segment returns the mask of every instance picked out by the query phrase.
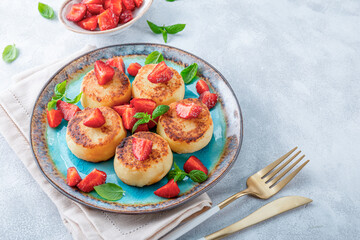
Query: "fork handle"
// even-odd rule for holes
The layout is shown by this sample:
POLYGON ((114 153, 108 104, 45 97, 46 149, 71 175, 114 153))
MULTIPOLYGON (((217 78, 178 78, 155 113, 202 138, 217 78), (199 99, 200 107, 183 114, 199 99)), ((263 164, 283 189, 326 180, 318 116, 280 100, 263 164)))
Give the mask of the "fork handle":
POLYGON ((251 193, 249 189, 250 188, 248 188, 244 190, 238 193, 237 193, 226 199, 224 201, 217 205, 220 209, 220 210, 222 209, 237 199, 243 196, 251 193))

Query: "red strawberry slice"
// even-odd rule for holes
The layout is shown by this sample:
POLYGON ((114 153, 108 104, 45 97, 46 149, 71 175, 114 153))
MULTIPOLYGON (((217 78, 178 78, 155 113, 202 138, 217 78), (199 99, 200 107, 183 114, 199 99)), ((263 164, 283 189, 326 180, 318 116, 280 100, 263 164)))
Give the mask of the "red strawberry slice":
POLYGON ((139 120, 133 117, 136 114, 137 110, 136 112, 135 108, 126 108, 122 118, 123 122, 124 128, 128 130, 132 130, 134 124, 139 120))
POLYGON ((156 107, 156 102, 150 99, 137 98, 133 98, 130 102, 130 107, 134 107, 137 112, 145 112, 151 115, 156 107))
POLYGON ((210 93, 209 91, 206 91, 202 93, 199 98, 208 108, 209 109, 213 108, 216 105, 218 96, 214 93, 210 93))
POLYGON ((102 113, 99 108, 96 108, 83 122, 84 125, 88 127, 95 128, 96 128, 100 127, 104 125, 106 121, 102 113))
POLYGON ((105 10, 110 8, 111 4, 111 1, 113 0, 104 0, 104 1, 103 5, 105 10))
POLYGON ((99 85, 104 85, 108 82, 112 80, 115 73, 114 69, 110 66, 103 62, 99 60, 95 62, 94 67, 95 74, 99 85))
POLYGON ((200 113, 202 109, 202 107, 194 103, 189 104, 179 103, 176 106, 176 111, 178 116, 185 119, 197 118, 200 113))
POLYGON ((114 67, 118 68, 118 69, 124 73, 125 73, 125 65, 122 58, 120 57, 114 57, 112 58, 107 60, 106 63, 111 66, 114 67))
POLYGON ((113 108, 122 118, 123 116, 123 115, 126 109, 131 107, 130 106, 129 104, 125 104, 125 105, 114 106, 113 108))
POLYGON ((131 63, 127 69, 127 72, 132 76, 136 76, 139 70, 142 66, 138 63, 131 63))
POLYGON ((160 197, 167 198, 172 198, 177 196, 180 192, 180 190, 176 182, 172 179, 170 180, 169 180, 167 184, 155 191, 154 194, 160 197))
POLYGON ((188 173, 189 173, 193 170, 198 170, 203 171, 206 175, 208 174, 208 170, 207 169, 202 163, 199 159, 194 156, 191 156, 185 163, 183 167, 185 172, 188 173))
POLYGON ((208 91, 209 91, 209 87, 208 86, 204 80, 200 79, 197 83, 196 85, 196 89, 199 95, 200 93, 200 96, 203 92, 208 91))
POLYGON ((162 62, 158 64, 148 76, 147 78, 150 82, 155 83, 161 83, 169 81, 173 76, 173 71, 168 67, 164 61, 162 61, 162 62))
POLYGON ((139 125, 135 131, 135 133, 138 132, 145 131, 149 131, 148 123, 147 125, 146 123, 144 124, 139 125))
POLYGON ((77 23, 80 27, 86 30, 88 30, 92 31, 96 29, 97 27, 98 21, 97 16, 91 16, 93 17, 86 18, 82 20, 77 23))
POLYGON ((75 167, 71 167, 67 169, 67 184, 72 187, 76 186, 81 180, 82 180, 75 167))
POLYGON ((135 4, 134 0, 122 0, 123 3, 125 8, 128 10, 133 11, 135 8, 135 4))
POLYGON ((109 8, 117 15, 120 16, 121 13, 123 9, 122 0, 110 0, 110 3, 106 3, 109 4, 108 7, 109 8))
POLYGON ((152 146, 153 144, 151 140, 141 138, 133 137, 132 140, 132 147, 133 153, 136 159, 140 161, 143 161, 147 159, 151 153, 152 151, 152 146))
POLYGON ((85 18, 89 18, 93 16, 87 9, 85 16, 83 17, 85 18))
POLYGON ((68 13, 66 17, 69 21, 73 21, 76 22, 82 20, 85 15, 87 10, 86 5, 82 4, 74 4, 74 6, 73 4, 69 13, 68 13))
POLYGON ((81 191, 85 192, 89 192, 93 191, 95 186, 101 185, 105 183, 106 179, 107 176, 105 172, 95 169, 93 171, 89 173, 86 177, 77 184, 77 186, 81 191))
POLYGON ((69 121, 76 113, 77 112, 82 110, 77 106, 73 104, 68 103, 61 100, 58 100, 56 106, 57 104, 57 107, 63 114, 65 120, 69 121))
POLYGON ((120 15, 119 23, 122 24, 126 23, 132 20, 133 18, 133 16, 132 11, 125 9, 123 9, 122 13, 120 15))
POLYGON ((142 5, 143 1, 144 0, 134 0, 136 7, 138 8, 142 5))
POLYGON ((92 14, 96 15, 101 13, 105 10, 104 9, 102 4, 87 4, 86 7, 87 5, 87 10, 92 14))
POLYGON ((101 31, 110 29, 114 28, 118 25, 119 21, 119 17, 115 14, 113 12, 111 9, 111 7, 100 14, 98 16, 98 21, 99 27, 101 31))
POLYGON ((80 3, 85 4, 101 4, 102 5, 103 4, 103 0, 84 0, 80 3))
POLYGON ((63 114, 61 110, 57 110, 53 109, 49 111, 47 111, 47 117, 48 123, 51 128, 55 128, 60 125, 63 118, 63 114))

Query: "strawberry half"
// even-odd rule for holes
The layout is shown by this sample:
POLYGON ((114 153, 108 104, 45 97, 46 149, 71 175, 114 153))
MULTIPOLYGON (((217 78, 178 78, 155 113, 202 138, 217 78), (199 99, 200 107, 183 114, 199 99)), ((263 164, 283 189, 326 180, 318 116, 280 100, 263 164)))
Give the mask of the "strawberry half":
POLYGON ((101 31, 110 29, 114 28, 118 25, 119 21, 119 16, 113 13, 113 12, 110 8, 98 15, 98 21, 99 27, 101 31))
POLYGON ((127 72, 132 76, 136 76, 139 70, 142 66, 138 63, 131 63, 127 69, 127 72))
POLYGON ((120 16, 121 13, 123 9, 122 0, 111 0, 109 4, 109 7, 114 13, 115 14, 119 16, 120 16))
POLYGON ((82 20, 85 15, 87 10, 86 5, 82 4, 73 4, 70 11, 67 15, 66 18, 70 21, 78 22, 78 21, 82 20))
POLYGON ((101 13, 105 10, 104 9, 102 4, 87 4, 86 7, 87 5, 87 10, 92 14, 96 15, 101 13))
POLYGON ((81 180, 82 180, 75 167, 71 167, 67 169, 67 184, 72 187, 76 186, 81 180))
POLYGON ((150 82, 155 83, 161 83, 169 81, 173 76, 173 71, 168 67, 164 61, 162 61, 162 62, 156 65, 156 66, 153 70, 148 76, 147 78, 150 82))
POLYGON ((209 109, 213 108, 216 105, 218 96, 214 93, 210 93, 209 91, 206 91, 202 93, 199 98, 208 108, 209 109))
POLYGON ((133 132, 136 132, 134 133, 144 131, 149 131, 149 128, 147 123, 139 125, 138 125, 137 129, 133 132))
POLYGON ((104 0, 104 1, 103 5, 105 10, 110 8, 111 4, 111 1, 113 0, 104 0))
POLYGON ((143 1, 144 0, 134 0, 136 7, 138 8, 142 5, 143 1))
POLYGON ((77 112, 82 110, 77 106, 73 104, 68 103, 61 100, 58 100, 56 105, 58 109, 62 111, 65 120, 69 121, 76 113, 77 112))
POLYGON ((189 173, 193 170, 198 170, 203 171, 206 175, 208 174, 208 170, 207 169, 202 163, 199 159, 194 156, 191 156, 185 163, 183 167, 185 172, 188 173, 189 173))
POLYGON ((178 116, 184 119, 186 119, 197 118, 200 113, 202 109, 202 107, 194 103, 189 104, 179 103, 176 106, 176 112, 178 116))
POLYGON ((94 169, 93 171, 89 173, 86 177, 77 184, 77 186, 81 191, 85 192, 89 192, 93 191, 95 186, 101 185, 105 183, 106 179, 107 176, 105 172, 94 169))
POLYGON ((126 109, 131 107, 130 106, 129 104, 125 104, 125 105, 114 106, 113 108, 122 118, 123 116, 123 115, 126 109))
POLYGON ((80 3, 85 4, 101 4, 102 5, 103 4, 103 0, 84 0, 80 3))
POLYGON ((111 81, 115 73, 114 69, 110 66, 103 62, 99 60, 95 62, 94 67, 95 74, 99 85, 104 85, 108 82, 111 81))
POLYGON ((177 196, 180 192, 180 190, 177 184, 174 180, 175 179, 170 179, 167 184, 155 191, 154 194, 160 197, 167 198, 172 198, 177 196))
POLYGON ((135 108, 136 112, 145 112, 151 115, 156 107, 156 102, 150 99, 137 98, 133 98, 130 102, 130 107, 131 107, 135 108))
POLYGON ((209 87, 208 86, 204 80, 200 79, 197 83, 196 85, 196 89, 199 95, 200 93, 200 96, 203 92, 208 91, 209 91, 209 87))
POLYGON ((146 160, 148 158, 152 151, 152 146, 153 144, 151 140, 141 138, 133 137, 132 140, 132 150, 134 155, 137 160, 142 161, 146 160))
POLYGON ((97 16, 91 16, 93 17, 86 18, 82 20, 77 23, 80 27, 86 30, 88 30, 92 31, 96 29, 97 27, 98 21, 97 16))
POLYGON ((95 128, 96 128, 100 127, 104 125, 106 121, 102 113, 99 108, 96 108, 83 122, 84 125, 88 127, 95 128))
POLYGON ((137 111, 133 108, 129 107, 131 108, 126 108, 123 114, 123 117, 122 117, 124 128, 128 130, 132 130, 134 124, 139 120, 133 117, 136 113, 137 111))
POLYGON ((124 73, 125 73, 125 65, 122 58, 120 57, 114 57, 112 58, 107 60, 106 63, 107 64, 113 67, 116 67, 117 68, 124 73))
POLYGON ((47 111, 47 117, 48 123, 50 127, 55 128, 60 125, 64 115, 63 114, 61 110, 57 110, 53 109, 49 111, 47 111))
POLYGON ((125 8, 128 10, 133 11, 135 8, 135 4, 134 0, 122 0, 122 4, 123 3, 125 8))
POLYGON ((124 9, 120 15, 119 19, 119 23, 122 24, 126 23, 132 20, 133 18, 133 16, 132 11, 125 9, 124 9))

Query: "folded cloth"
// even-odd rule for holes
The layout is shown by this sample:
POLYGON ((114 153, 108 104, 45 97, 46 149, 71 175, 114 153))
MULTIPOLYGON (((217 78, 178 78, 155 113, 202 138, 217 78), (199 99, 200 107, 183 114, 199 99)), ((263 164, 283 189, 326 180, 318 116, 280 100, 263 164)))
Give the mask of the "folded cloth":
POLYGON ((152 214, 134 215, 126 215, 106 212, 90 208, 71 200, 53 188, 40 171, 31 152, 30 141, 30 120, 33 107, 36 99, 40 91, 51 76, 61 67, 74 58, 94 48, 93 46, 86 46, 80 51, 68 58, 28 70, 13 77, 15 84, 0 94, 0 131, 33 177, 37 181, 41 188, 55 204, 65 225, 72 235, 73 239, 125 239, 129 240, 150 239, 159 239, 178 225, 184 220, 198 213, 207 209, 211 206, 211 201, 207 194, 203 194, 197 198, 172 210, 152 214))

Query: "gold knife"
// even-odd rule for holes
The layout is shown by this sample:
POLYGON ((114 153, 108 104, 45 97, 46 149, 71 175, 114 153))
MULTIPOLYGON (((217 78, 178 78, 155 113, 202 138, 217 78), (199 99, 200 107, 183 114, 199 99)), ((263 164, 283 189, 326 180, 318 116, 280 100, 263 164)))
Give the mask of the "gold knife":
POLYGON ((283 197, 269 203, 265 205, 251 214, 241 220, 218 231, 202 238, 198 240, 215 240, 223 238, 236 232, 253 225, 285 212, 298 207, 312 202, 311 199, 299 196, 289 196, 287 197, 283 197))

